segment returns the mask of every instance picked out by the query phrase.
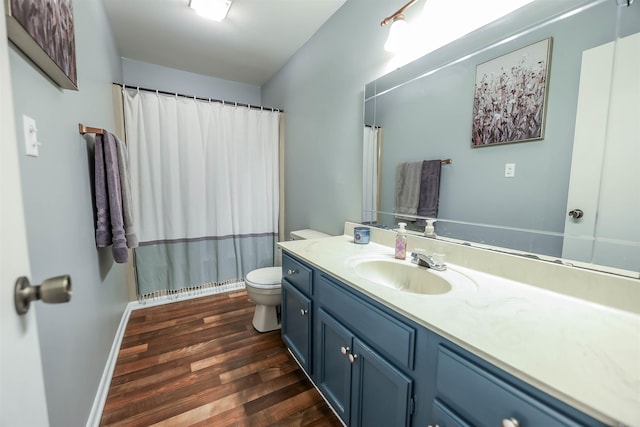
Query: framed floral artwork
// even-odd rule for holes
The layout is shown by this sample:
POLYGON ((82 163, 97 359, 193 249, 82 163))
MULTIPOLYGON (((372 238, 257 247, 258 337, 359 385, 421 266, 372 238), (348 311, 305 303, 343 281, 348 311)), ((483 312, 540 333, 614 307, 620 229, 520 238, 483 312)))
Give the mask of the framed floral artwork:
POLYGON ((73 11, 71 0, 5 0, 7 19, 7 30, 9 38, 33 63, 61 88, 77 90, 76 50, 75 45, 73 11))
POLYGON ((473 107, 472 132, 471 144, 473 148, 494 145, 543 139, 550 58, 552 39, 548 38, 481 64, 476 67, 473 107))

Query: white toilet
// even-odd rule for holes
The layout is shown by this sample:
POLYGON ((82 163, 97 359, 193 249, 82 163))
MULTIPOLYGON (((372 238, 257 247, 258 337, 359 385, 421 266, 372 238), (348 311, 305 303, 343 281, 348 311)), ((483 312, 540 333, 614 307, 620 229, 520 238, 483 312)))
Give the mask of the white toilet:
MULTIPOLYGON (((281 291, 282 267, 267 267, 254 270, 248 273, 245 278, 245 286, 248 295, 251 300, 256 303, 252 324, 255 329, 260 332, 266 332, 280 329, 281 325, 281 291)), ((300 240, 324 237, 329 237, 329 235, 315 230, 307 229, 291 232, 291 240, 300 240)))

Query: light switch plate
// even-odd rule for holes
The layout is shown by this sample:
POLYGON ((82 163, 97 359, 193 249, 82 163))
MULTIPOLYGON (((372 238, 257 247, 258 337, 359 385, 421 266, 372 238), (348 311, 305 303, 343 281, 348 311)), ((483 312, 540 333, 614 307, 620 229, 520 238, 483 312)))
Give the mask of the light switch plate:
POLYGON ((515 163, 508 163, 506 164, 505 165, 505 172, 504 176, 507 177, 515 177, 515 163))
POLYGON ((34 119, 23 114, 23 125, 24 135, 26 154, 30 156, 38 156, 38 144, 36 123, 34 119))

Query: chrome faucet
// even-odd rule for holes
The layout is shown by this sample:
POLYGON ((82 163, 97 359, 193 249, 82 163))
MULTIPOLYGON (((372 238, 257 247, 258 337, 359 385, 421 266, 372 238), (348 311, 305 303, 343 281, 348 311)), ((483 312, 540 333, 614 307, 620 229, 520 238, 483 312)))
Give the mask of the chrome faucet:
POLYGON ((425 255, 424 250, 416 249, 411 253, 411 262, 417 265, 422 266, 433 269, 437 271, 443 271, 447 269, 446 264, 436 262, 432 255, 425 255))

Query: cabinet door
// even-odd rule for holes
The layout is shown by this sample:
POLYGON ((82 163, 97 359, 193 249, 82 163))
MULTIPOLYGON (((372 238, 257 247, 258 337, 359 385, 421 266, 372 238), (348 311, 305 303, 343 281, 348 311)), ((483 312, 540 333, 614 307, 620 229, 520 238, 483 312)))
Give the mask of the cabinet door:
POLYGON ((320 390, 336 412, 345 423, 349 425, 351 386, 351 365, 348 358, 353 344, 353 334, 321 308, 318 313, 319 333, 319 353, 320 367, 317 373, 317 383, 320 390))
POLYGON ((311 375, 312 364, 311 363, 311 341, 312 323, 311 300, 291 285, 286 280, 282 280, 282 324, 281 331, 283 340, 307 373, 311 375))
POLYGON ((352 372, 351 425, 364 427, 373 426, 408 426, 411 414, 412 380, 388 362, 360 340, 354 337, 352 360, 352 372))

